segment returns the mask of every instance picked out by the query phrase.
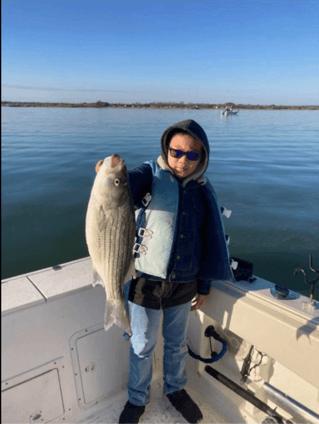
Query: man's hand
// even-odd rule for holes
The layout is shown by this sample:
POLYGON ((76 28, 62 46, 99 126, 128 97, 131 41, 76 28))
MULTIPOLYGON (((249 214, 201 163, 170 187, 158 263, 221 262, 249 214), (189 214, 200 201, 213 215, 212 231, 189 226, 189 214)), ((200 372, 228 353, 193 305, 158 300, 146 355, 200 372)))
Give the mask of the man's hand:
POLYGON ((207 297, 207 296, 199 294, 198 294, 196 298, 192 300, 193 306, 192 304, 191 311, 196 310, 202 307, 206 301, 207 297))

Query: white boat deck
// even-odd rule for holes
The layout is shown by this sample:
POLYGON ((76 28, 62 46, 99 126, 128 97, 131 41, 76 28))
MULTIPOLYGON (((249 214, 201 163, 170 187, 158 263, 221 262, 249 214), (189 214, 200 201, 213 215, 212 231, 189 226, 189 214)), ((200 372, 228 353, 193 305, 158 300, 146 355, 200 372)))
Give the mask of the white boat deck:
MULTIPOLYGON (((115 326, 105 333, 103 326, 105 303, 105 292, 101 286, 93 288, 90 257, 60 265, 57 270, 50 268, 5 280, 1 283, 2 297, 2 423, 116 423, 127 399, 126 384, 128 373, 129 342, 125 341, 121 330, 115 326)), ((211 292, 202 310, 191 314, 188 331, 189 344, 196 353, 206 358, 210 356, 209 342, 203 331, 211 324, 227 342, 228 348, 226 355, 211 366, 236 383, 240 384, 240 371, 250 347, 254 346, 252 364, 257 365, 243 387, 284 417, 295 423, 319 423, 319 309, 306 307, 310 299, 303 296, 287 301, 275 299, 269 291, 275 285, 258 277, 256 282, 252 284, 243 281, 236 284, 221 282, 213 282, 211 292), (286 394, 281 399, 265 389, 265 383, 286 394), (258 351, 264 354, 262 361, 258 351)), ((187 392, 199 405, 204 417, 203 423, 242 423, 256 424, 262 422, 267 415, 205 372, 205 365, 189 356, 187 392)), ((162 362, 163 342, 160 334, 153 361, 154 374, 152 384, 151 399, 141 420, 142 423, 184 423, 185 421, 162 394, 162 362)), ((220 352, 221 344, 213 339, 213 350, 220 352)))
MULTIPOLYGON (((140 420, 140 423, 166 423, 183 424, 188 422, 172 406, 163 394, 162 376, 158 374, 153 377, 151 388, 151 396, 150 403, 147 405, 144 413, 140 420)), ((122 390, 121 392, 89 411, 81 414, 72 422, 76 423, 105 424, 114 424, 118 423, 119 417, 127 400, 127 395, 126 390, 122 390)), ((226 423, 227 421, 220 416, 213 409, 203 398, 199 391, 189 383, 186 388, 188 393, 201 409, 203 416, 202 424, 211 423, 226 423)))

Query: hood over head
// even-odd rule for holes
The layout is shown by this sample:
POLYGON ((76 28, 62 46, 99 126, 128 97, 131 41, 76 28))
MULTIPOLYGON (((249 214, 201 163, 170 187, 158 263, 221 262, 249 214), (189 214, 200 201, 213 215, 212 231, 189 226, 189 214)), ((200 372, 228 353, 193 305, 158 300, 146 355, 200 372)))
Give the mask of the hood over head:
POLYGON ((186 186, 187 183, 192 180, 197 180, 200 178, 199 182, 203 182, 206 180, 200 177, 202 176, 208 167, 210 150, 208 141, 207 136, 205 132, 201 126, 194 120, 189 119, 187 120, 181 121, 167 128, 164 132, 161 138, 161 155, 158 159, 158 162, 161 167, 172 172, 168 165, 168 149, 171 138, 180 130, 185 131, 193 137, 201 142, 204 153, 201 158, 199 164, 194 173, 187 177, 183 181, 183 186, 186 186))

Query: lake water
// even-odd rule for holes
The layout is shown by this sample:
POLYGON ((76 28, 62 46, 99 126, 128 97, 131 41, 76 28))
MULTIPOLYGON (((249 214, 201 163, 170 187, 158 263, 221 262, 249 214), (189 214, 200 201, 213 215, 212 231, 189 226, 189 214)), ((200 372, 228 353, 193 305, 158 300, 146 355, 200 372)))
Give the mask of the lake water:
POLYGON ((220 204, 233 212, 230 219, 224 219, 226 233, 230 235, 229 254, 253 261, 255 275, 305 294, 309 294, 309 286, 305 284, 301 272, 295 278, 292 273, 296 267, 305 267, 310 279, 314 278, 308 267, 309 253, 313 253, 313 267, 319 269, 319 111, 271 111, 243 110, 236 116, 224 117, 219 110, 70 109, 50 108, 2 108, 2 279, 88 256, 85 240, 84 227, 86 208, 95 174, 94 168, 96 161, 115 152, 123 155, 129 170, 147 160, 156 159, 160 153, 160 136, 168 126, 178 121, 191 118, 203 126, 209 138, 211 150, 210 163, 206 174, 216 190, 220 204))

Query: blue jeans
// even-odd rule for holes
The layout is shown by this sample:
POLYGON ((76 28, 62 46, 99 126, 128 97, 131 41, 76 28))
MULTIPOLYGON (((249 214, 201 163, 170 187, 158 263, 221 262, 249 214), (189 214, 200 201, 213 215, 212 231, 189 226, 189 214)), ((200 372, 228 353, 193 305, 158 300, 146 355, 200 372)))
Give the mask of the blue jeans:
MULTIPOLYGON (((131 338, 130 355, 130 364, 128 384, 128 399, 132 404, 140 406, 145 405, 149 402, 150 388, 152 376, 152 358, 156 343, 160 318, 162 311, 143 307, 128 301, 129 282, 125 287, 124 291, 129 313, 132 330, 133 334, 131 338)), ((186 359, 188 351, 186 337, 188 319, 192 302, 174 307, 168 308, 163 310, 163 325, 164 349, 163 369, 164 373, 164 393, 167 394, 180 390, 185 386, 187 380, 186 373, 186 359)))

